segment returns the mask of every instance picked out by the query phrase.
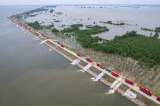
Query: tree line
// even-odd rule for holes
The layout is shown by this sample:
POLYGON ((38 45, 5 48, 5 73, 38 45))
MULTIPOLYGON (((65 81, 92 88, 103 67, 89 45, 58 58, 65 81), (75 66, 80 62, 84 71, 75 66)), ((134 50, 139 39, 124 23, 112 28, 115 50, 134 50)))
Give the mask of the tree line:
MULTIPOLYGON (((156 65, 160 65, 160 40, 157 38, 160 36, 155 34, 153 37, 148 37, 144 35, 137 34, 137 32, 135 31, 128 32, 125 34, 121 36, 114 36, 116 37, 112 40, 107 40, 97 37, 99 36, 93 37, 90 35, 98 33, 105 31, 99 28, 99 26, 96 26, 90 29, 83 30, 79 30, 75 32, 77 37, 77 40, 81 43, 84 48, 91 48, 95 50, 100 50, 110 54, 117 54, 121 55, 125 57, 131 57, 139 62, 138 63, 138 64, 151 68, 155 66, 156 65)), ((108 30, 104 30, 106 31, 108 30)))
POLYGON ((40 25, 38 21, 36 21, 32 23, 28 23, 28 26, 32 27, 37 30, 42 30, 43 28, 44 27, 40 25))
POLYGON ((139 61, 138 63, 141 65, 146 66, 150 68, 154 67, 156 65, 160 65, 160 40, 156 37, 149 37, 142 35, 136 33, 136 31, 130 31, 132 32, 127 32, 127 33, 121 36, 114 36, 116 37, 112 40, 105 42, 102 43, 101 48, 104 52, 108 53, 119 54, 125 57, 130 57, 134 58, 134 59, 139 61))
POLYGON ((77 30, 75 33, 77 38, 76 39, 80 42, 83 47, 90 48, 95 48, 93 49, 98 50, 98 49, 100 45, 100 43, 102 40, 103 39, 97 36, 95 37, 94 37, 90 35, 101 33, 106 31, 110 31, 109 30, 107 27, 103 26, 100 26, 96 25, 94 26, 90 26, 90 28, 89 29, 81 30, 77 30))

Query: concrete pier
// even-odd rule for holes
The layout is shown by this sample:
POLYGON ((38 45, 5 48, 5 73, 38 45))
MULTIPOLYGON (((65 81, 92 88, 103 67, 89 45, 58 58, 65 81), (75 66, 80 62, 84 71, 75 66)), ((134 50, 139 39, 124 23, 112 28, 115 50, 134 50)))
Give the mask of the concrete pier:
POLYGON ((90 63, 84 67, 83 70, 85 71, 89 69, 89 68, 93 66, 93 65, 94 64, 90 63))
POLYGON ((43 41, 39 43, 42 44, 46 42, 48 40, 45 40, 43 41))
POLYGON ((110 87, 111 88, 113 88, 117 85, 121 78, 119 78, 115 81, 114 81, 110 87))
POLYGON ((93 79, 93 81, 97 81, 101 78, 102 78, 105 73, 103 72, 102 72, 98 75, 97 76, 97 77, 93 79))
POLYGON ((71 64, 73 65, 77 65, 80 61, 79 59, 75 59, 71 64))

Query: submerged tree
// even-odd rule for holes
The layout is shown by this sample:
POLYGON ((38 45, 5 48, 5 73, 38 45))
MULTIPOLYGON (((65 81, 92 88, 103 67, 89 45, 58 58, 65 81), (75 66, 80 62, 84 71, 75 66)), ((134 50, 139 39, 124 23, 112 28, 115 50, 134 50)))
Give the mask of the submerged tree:
POLYGON ((33 22, 35 23, 28 23, 28 26, 32 27, 37 30, 42 30, 43 28, 44 27, 40 25, 38 21, 33 22))
POLYGON ((53 27, 52 32, 60 32, 55 28, 54 29, 53 27))
POLYGON ((158 35, 157 31, 153 37, 158 38, 159 37, 159 33, 158 35))

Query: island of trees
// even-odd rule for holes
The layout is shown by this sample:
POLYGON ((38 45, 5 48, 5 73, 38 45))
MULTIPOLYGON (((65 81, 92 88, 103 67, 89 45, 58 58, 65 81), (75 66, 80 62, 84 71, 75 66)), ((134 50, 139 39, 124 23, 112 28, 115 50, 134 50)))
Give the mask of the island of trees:
POLYGON ((43 28, 50 29, 51 29, 55 26, 53 25, 44 26, 40 25, 41 24, 37 21, 36 21, 32 23, 28 23, 27 22, 28 26, 32 27, 37 30, 42 30, 43 28))
POLYGON ((118 23, 114 23, 111 21, 103 22, 102 20, 101 23, 109 24, 114 25, 118 25, 119 26, 124 25, 126 24, 122 22, 118 23))
POLYGON ((65 28, 60 32, 64 32, 62 33, 67 32, 71 32, 75 31, 80 30, 79 27, 83 27, 83 24, 73 24, 72 26, 71 24, 69 28, 65 28))
POLYGON ((61 22, 59 20, 55 20, 54 22, 61 22))
POLYGON ((160 27, 156 27, 155 30, 155 32, 160 32, 160 27))
POLYGON ((42 30, 43 28, 44 27, 40 25, 38 21, 36 21, 32 23, 28 23, 28 26, 32 27, 37 30, 42 30))
POLYGON ((155 31, 153 29, 143 28, 141 28, 141 30, 151 31, 155 31))
POLYGON ((156 27, 155 30, 147 28, 141 28, 141 30, 152 31, 156 32, 160 32, 160 27, 156 27))
POLYGON ((54 29, 53 27, 52 32, 60 32, 55 28, 54 29))

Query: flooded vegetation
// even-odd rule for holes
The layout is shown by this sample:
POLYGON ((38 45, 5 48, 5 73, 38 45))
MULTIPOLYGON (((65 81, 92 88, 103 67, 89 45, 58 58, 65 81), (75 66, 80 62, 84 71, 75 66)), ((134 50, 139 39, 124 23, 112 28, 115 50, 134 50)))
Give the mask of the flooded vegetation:
MULTIPOLYGON (((110 31, 100 34, 96 35, 98 36, 109 40, 114 38, 114 36, 118 35, 122 35, 129 31, 135 30, 137 33, 142 34, 148 36, 150 36, 150 32, 145 31, 145 32, 141 30, 141 28, 156 29, 154 28, 159 27, 158 21, 160 17, 158 13, 159 9, 159 7, 155 6, 152 7, 148 6, 139 6, 138 8, 134 8, 134 6, 114 6, 109 5, 104 6, 103 5, 101 9, 99 5, 94 5, 92 6, 82 6, 61 6, 45 7, 49 10, 47 11, 42 11, 33 13, 36 14, 40 14, 33 17, 24 18, 28 16, 26 15, 23 16, 23 20, 27 22, 33 22, 37 21, 43 25, 51 25, 53 22, 56 29, 61 30, 64 28, 68 27, 69 25, 76 24, 90 25, 94 25, 107 26, 110 30, 110 31), (112 24, 101 23, 103 22, 112 22, 112 24), (54 11, 50 12, 51 9, 55 10, 54 11), (113 25, 116 24, 118 25, 113 25)), ((152 35, 154 35, 154 32, 152 32, 152 35)))

